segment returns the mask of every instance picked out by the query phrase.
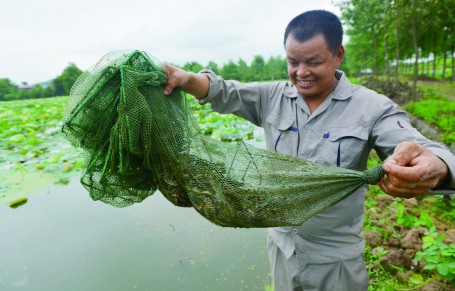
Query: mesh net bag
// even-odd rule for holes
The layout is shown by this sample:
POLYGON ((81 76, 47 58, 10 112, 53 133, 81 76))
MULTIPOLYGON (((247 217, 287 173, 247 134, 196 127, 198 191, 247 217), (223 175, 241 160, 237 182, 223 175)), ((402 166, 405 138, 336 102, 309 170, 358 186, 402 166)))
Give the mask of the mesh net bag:
POLYGON ((177 89, 169 96, 164 96, 163 87, 167 79, 165 68, 157 61, 142 51, 130 51, 109 53, 78 79, 72 88, 64 115, 63 132, 72 144, 83 149, 87 157, 81 182, 94 200, 99 200, 117 207, 123 207, 140 202, 158 190, 175 206, 192 207, 204 217, 217 225, 233 227, 266 227, 299 225, 314 215, 335 204, 367 183, 376 184, 385 173, 379 165, 364 172, 321 165, 301 159, 256 148, 243 142, 235 143, 224 143, 209 138, 202 133, 193 114, 188 100, 183 92, 177 89))

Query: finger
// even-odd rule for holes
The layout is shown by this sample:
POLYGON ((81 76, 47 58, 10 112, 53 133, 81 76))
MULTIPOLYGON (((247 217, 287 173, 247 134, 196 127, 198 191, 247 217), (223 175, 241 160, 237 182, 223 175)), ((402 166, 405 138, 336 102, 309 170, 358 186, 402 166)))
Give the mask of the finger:
POLYGON ((164 94, 166 95, 170 95, 172 92, 174 87, 171 84, 167 83, 164 88, 163 91, 164 89, 164 94))
POLYGON ((437 180, 436 178, 433 178, 422 181, 409 180, 405 180, 401 178, 395 177, 389 173, 384 176, 384 181, 386 184, 390 184, 394 186, 394 187, 408 189, 426 189, 434 187, 437 180))
POLYGON ((421 182, 430 179, 435 176, 435 172, 431 170, 431 167, 418 166, 408 167, 401 166, 392 164, 386 166, 388 167, 384 167, 388 174, 402 180, 412 182, 421 182))
POLYGON ((171 73, 173 69, 173 68, 171 65, 164 63, 165 71, 166 69, 167 82, 163 89, 165 95, 168 95, 172 93, 174 87, 175 86, 171 84, 170 78, 169 78, 171 73))
POLYGON ((395 149, 393 154, 387 159, 384 164, 386 171, 389 165, 394 165, 405 166, 424 151, 425 151, 425 148, 417 144, 409 142, 403 142, 398 145, 395 149))
POLYGON ((169 76, 172 72, 174 69, 174 67, 173 66, 166 63, 164 63, 164 65, 166 72, 166 76, 169 77, 169 76))
POLYGON ((164 94, 166 95, 170 95, 175 87, 176 87, 175 80, 170 78, 167 82, 163 89, 164 90, 164 94))
POLYGON ((427 194, 429 190, 429 188, 416 189, 403 188, 397 187, 391 184, 386 183, 383 179, 378 184, 381 189, 381 190, 390 195, 395 197, 408 198, 416 197, 417 196, 427 194))

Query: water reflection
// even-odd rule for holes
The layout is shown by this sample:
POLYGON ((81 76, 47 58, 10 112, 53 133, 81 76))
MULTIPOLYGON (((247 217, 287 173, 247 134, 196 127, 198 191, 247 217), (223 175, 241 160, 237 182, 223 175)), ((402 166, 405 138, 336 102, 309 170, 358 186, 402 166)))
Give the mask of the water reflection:
POLYGON ((264 290, 264 286, 271 282, 266 252, 266 229, 241 229, 221 228, 207 221, 192 209, 175 207, 157 193, 140 204, 121 209, 98 202, 93 202, 86 191, 79 183, 77 179, 73 179, 67 186, 49 186, 43 194, 31 197, 28 203, 16 209, 0 205, 0 290, 192 290, 264 290))

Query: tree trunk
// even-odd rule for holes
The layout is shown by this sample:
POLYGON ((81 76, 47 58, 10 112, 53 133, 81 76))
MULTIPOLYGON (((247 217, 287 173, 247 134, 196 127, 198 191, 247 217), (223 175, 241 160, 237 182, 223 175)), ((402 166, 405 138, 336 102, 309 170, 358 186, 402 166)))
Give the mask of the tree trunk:
POLYGON ((385 52, 386 70, 386 87, 388 91, 390 88, 390 63, 388 55, 389 55, 388 50, 389 52, 388 36, 386 36, 385 39, 385 52))
POLYGON ((412 86, 412 101, 415 102, 416 100, 416 90, 417 86, 418 70, 418 64, 419 54, 417 42, 416 27, 415 21, 416 23, 415 6, 415 0, 412 0, 412 39, 415 56, 414 65, 413 88, 412 86))
POLYGON ((446 64, 447 62, 447 52, 448 51, 444 50, 443 57, 443 64, 442 75, 441 77, 442 81, 445 81, 446 64))
POLYGON ((372 47, 373 65, 373 76, 377 76, 378 72, 377 68, 376 59, 377 48, 376 39, 376 33, 373 25, 372 27, 373 31, 373 35, 372 40, 373 42, 372 47))
POLYGON ((430 74, 430 55, 428 55, 428 58, 426 64, 427 69, 426 70, 428 77, 430 74))
POLYGON ((451 83, 454 82, 455 76, 455 63, 454 65, 455 59, 455 43, 453 40, 451 48, 451 57, 452 55, 451 62, 451 83))
POLYGON ((434 53, 433 64, 433 70, 432 77, 434 81, 436 78, 436 53, 434 53))
POLYGON ((399 9, 397 5, 396 12, 396 18, 395 25, 396 23, 395 29, 396 45, 395 56, 396 62, 395 67, 394 78, 394 82, 397 83, 398 83, 398 73, 400 62, 400 47, 399 28, 399 9))
POLYGON ((422 62, 421 66, 419 63, 419 67, 420 73, 421 75, 425 75, 425 63, 422 62))

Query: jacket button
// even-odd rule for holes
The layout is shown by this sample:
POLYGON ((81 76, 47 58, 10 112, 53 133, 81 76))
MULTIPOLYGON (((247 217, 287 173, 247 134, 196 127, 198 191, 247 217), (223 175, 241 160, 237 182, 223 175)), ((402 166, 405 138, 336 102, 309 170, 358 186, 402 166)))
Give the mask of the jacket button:
POLYGON ((304 126, 304 128, 308 130, 308 128, 309 130, 311 126, 307 124, 307 125, 304 126))
POLYGON ((298 229, 293 229, 293 233, 298 233, 298 229))

